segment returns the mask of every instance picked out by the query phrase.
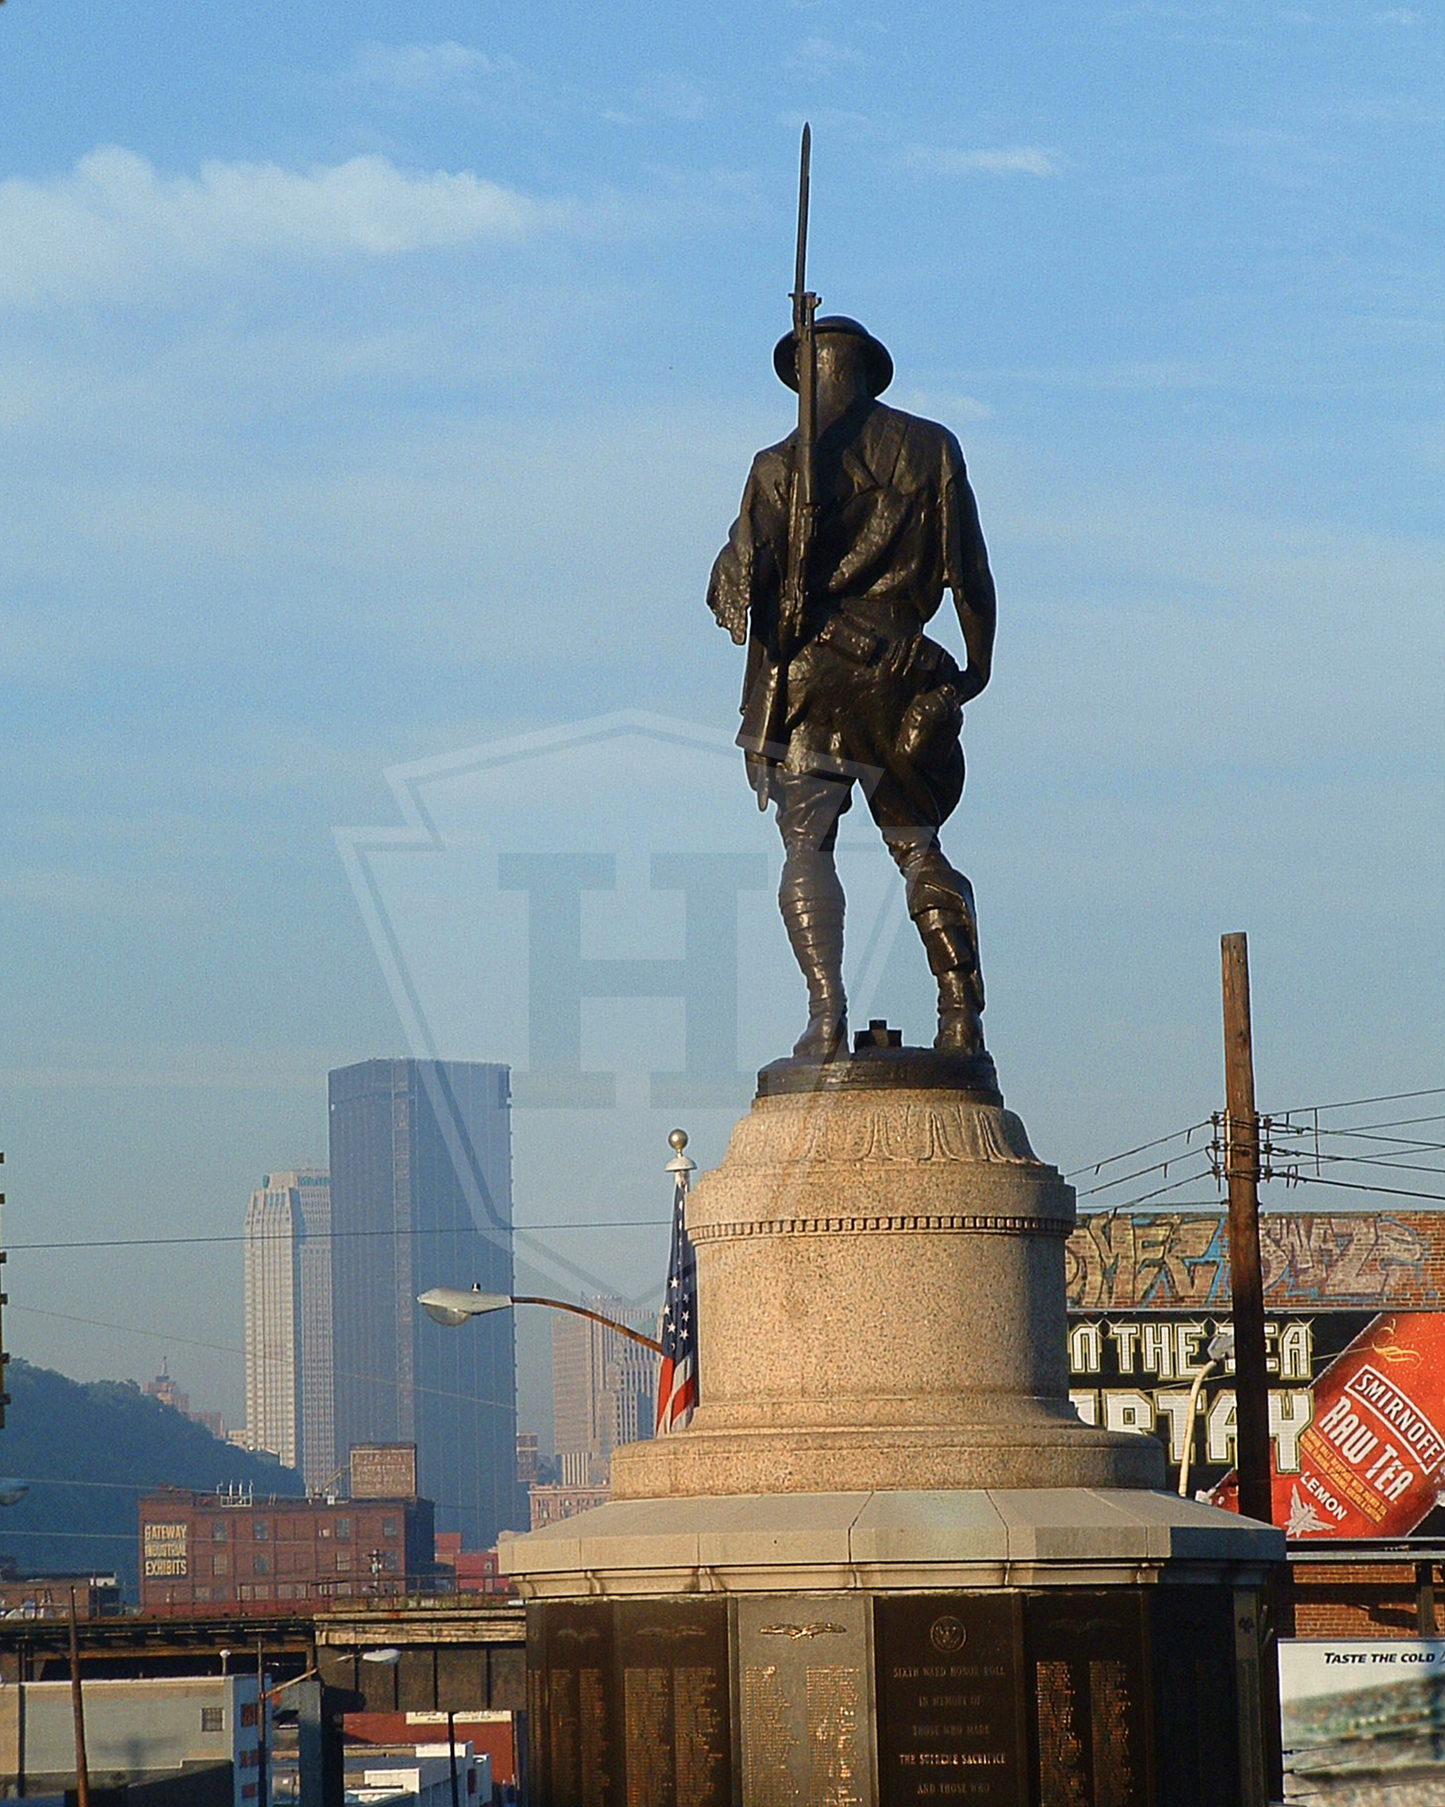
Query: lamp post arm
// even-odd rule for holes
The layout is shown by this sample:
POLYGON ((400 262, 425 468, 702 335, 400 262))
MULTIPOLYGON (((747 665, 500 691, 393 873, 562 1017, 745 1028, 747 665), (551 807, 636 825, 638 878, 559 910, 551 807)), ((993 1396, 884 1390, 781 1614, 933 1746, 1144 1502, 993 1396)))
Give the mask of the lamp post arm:
POLYGON ((1219 1364, 1217 1360, 1210 1360, 1195 1373, 1192 1383, 1186 1417, 1186 1431, 1178 1484, 1178 1493, 1181 1498, 1187 1497, 1195 1421, 1202 1389, 1207 1377, 1219 1364))
POLYGON ((602 1325, 657 1354, 662 1354, 662 1346, 659 1341, 589 1308, 554 1298, 537 1296, 511 1295, 512 1303, 516 1305, 537 1305, 569 1312, 602 1325))

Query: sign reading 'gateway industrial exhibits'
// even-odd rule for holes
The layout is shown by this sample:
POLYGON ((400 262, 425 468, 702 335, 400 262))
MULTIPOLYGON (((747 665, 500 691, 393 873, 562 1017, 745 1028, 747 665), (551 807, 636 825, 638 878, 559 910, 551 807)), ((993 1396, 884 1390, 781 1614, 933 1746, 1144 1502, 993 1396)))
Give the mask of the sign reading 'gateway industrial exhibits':
MULTIPOLYGON (((1293 1537, 1397 1537, 1422 1528, 1445 1488, 1445 1314, 1430 1312, 1325 1312, 1271 1316, 1266 1325, 1275 1520, 1293 1537)), ((1071 1397, 1085 1421, 1115 1429, 1152 1432, 1164 1443, 1176 1482, 1181 1464, 1188 1459, 1190 1491, 1206 1492, 1218 1504, 1236 1507, 1234 1476, 1236 1413, 1232 1364, 1216 1366, 1196 1392, 1194 1379, 1209 1363, 1207 1344, 1226 1316, 1135 1312, 1100 1315, 1075 1313, 1070 1324, 1071 1397)))

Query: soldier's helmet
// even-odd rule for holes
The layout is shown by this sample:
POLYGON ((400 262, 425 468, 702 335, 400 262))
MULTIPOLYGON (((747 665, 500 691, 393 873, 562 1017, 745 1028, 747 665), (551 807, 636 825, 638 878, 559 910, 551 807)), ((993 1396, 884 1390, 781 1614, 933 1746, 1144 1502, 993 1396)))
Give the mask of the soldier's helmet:
MULTIPOLYGON (((888 387, 894 376, 894 365, 888 349, 858 321, 848 316, 832 315, 816 318, 814 325, 815 335, 831 334, 855 337, 862 341, 865 349, 865 364, 871 394, 876 397, 888 387)), ((798 388, 796 335, 791 331, 779 339, 773 354, 774 367, 781 381, 795 392, 798 388)))

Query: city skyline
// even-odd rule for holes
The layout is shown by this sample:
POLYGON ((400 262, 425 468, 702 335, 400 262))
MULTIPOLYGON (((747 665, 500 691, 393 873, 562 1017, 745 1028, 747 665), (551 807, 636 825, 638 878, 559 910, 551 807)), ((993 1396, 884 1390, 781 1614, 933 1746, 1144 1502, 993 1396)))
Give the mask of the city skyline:
MULTIPOLYGON (((1250 932, 1261 1108, 1428 1088, 1439 1076, 1442 793, 1438 733, 1442 377, 1437 260, 1445 16, 1377 4, 1040 7, 916 5, 863 15, 839 1, 615 18, 520 9, 483 16, 458 0, 217 15, 163 0, 139 13, 103 0, 88 9, 0 6, 0 438, 13 491, 0 577, 10 836, 0 893, 8 1063, 0 1073, 9 1347, 75 1376, 153 1375, 167 1349, 191 1395, 242 1416, 238 1205, 276 1161, 325 1161, 325 1072, 378 1052, 512 1064, 519 1274, 531 1290, 655 1297, 666 1263, 665 1133, 682 1123, 706 1171, 750 1098, 749 1068, 791 1046, 799 1000, 762 874, 739 898, 737 1028, 727 1095, 697 1106, 652 1099, 651 1078, 687 1067, 683 1002, 640 993, 580 1000, 576 1071, 617 1075, 612 1107, 523 1106, 527 1023, 488 938, 531 906, 499 883, 498 860, 553 848, 614 863, 614 889, 585 894, 581 959, 683 962, 688 950, 677 864, 763 845, 732 738, 740 671, 702 600, 753 452, 792 424, 770 351, 788 321, 799 125, 813 122, 812 278, 828 309, 859 316, 894 354, 892 402, 950 425, 964 446, 1000 591, 996 675, 964 725, 969 784, 945 842, 978 898, 991 1046, 1041 1154, 1070 1171, 1207 1117, 1220 1102, 1218 935, 1250 932), (539 741, 641 713, 665 717, 666 758, 605 757, 598 790, 542 772, 539 741), (418 767, 480 750, 511 776, 510 814, 458 812, 430 854, 418 767), (335 838, 349 824, 392 844, 384 911, 335 838), (471 858, 445 940, 418 894, 471 858), (487 923, 464 911, 472 877, 489 883, 487 923)), ((925 975, 901 956, 877 1011, 917 1037, 925 975)))
POLYGON ((496 1313, 456 1329, 438 1325, 417 1305, 417 1292, 439 1284, 481 1283, 483 1290, 507 1294, 512 1288, 510 1097, 507 1067, 484 1063, 372 1059, 329 1073, 332 1326, 335 1446, 339 1453, 368 1442, 416 1445, 418 1492, 435 1504, 439 1529, 461 1532, 466 1549, 490 1549, 499 1529, 523 1526, 516 1476, 516 1372, 511 1313, 496 1313))
POLYGON ((292 1169, 270 1173, 247 1205, 244 1232, 245 1350, 245 1437, 250 1448, 275 1454, 284 1466, 299 1470, 309 1490, 324 1489, 338 1468, 334 1434, 332 1356, 330 1176, 322 1169, 292 1169))

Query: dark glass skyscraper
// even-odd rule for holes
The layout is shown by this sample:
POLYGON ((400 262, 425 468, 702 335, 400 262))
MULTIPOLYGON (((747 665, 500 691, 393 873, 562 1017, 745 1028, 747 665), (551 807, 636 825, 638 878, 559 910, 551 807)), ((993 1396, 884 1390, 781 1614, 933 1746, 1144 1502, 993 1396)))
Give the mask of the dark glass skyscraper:
POLYGON ((524 1526, 515 1469, 515 1364, 512 1313, 499 1311, 454 1329, 434 1324, 416 1303, 416 1294, 429 1286, 479 1284, 484 1292, 512 1292, 510 1070, 500 1064, 398 1060, 365 1061, 329 1073, 335 1427, 338 1461, 357 1442, 415 1442, 420 1492, 435 1502, 437 1529, 461 1532, 465 1548, 488 1549, 500 1529, 524 1526))

